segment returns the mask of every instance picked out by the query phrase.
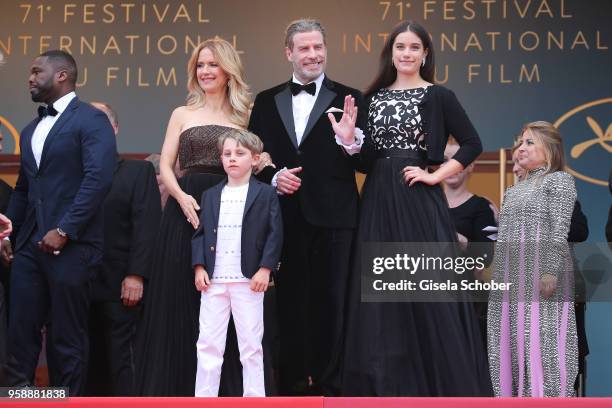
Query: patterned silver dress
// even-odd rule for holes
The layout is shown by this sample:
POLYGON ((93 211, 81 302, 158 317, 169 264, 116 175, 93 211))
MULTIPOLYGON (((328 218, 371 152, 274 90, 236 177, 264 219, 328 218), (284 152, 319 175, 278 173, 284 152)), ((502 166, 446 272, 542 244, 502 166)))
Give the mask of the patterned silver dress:
POLYGON ((526 179, 507 190, 500 214, 498 240, 496 244, 492 280, 511 283, 510 291, 491 291, 488 312, 488 343, 490 370, 495 396, 556 397, 574 396, 574 384, 578 369, 578 357, 576 327, 573 300, 573 268, 567 240, 572 212, 576 198, 575 184, 571 174, 559 171, 547 174, 541 168, 529 172, 526 179), (546 273, 558 278, 555 293, 546 299, 540 294, 541 278, 546 273))

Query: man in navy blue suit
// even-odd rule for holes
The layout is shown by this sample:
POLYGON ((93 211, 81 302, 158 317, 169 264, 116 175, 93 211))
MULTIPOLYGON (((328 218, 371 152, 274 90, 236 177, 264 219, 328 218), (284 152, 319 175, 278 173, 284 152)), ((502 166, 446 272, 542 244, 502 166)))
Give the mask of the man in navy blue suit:
POLYGON ((8 351, 12 385, 31 385, 41 346, 41 328, 48 322, 47 348, 51 385, 69 387, 71 396, 82 394, 88 358, 88 339, 87 326, 90 301, 91 282, 102 259, 103 243, 103 215, 101 205, 110 186, 115 166, 116 148, 113 130, 105 114, 76 97, 77 66, 71 55, 62 51, 47 51, 34 60, 30 70, 29 88, 33 102, 47 104, 38 108, 38 116, 23 129, 20 140, 21 157, 19 176, 6 214, 14 221, 11 242, 3 241, 2 246, 13 245, 14 253, 11 281, 8 351))

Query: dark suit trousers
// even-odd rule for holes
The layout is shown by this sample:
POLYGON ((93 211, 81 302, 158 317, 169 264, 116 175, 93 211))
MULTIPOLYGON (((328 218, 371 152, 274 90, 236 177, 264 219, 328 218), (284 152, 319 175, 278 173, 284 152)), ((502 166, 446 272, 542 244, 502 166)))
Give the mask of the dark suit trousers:
POLYGON ((90 360, 86 394, 92 396, 134 396, 134 387, 135 364, 134 357, 134 344, 136 329, 142 310, 141 306, 127 307, 119 302, 96 302, 91 305, 89 330, 90 336, 90 360))
POLYGON ((34 242, 29 242, 16 253, 11 274, 11 289, 8 348, 10 371, 15 373, 9 381, 16 385, 32 384, 41 346, 41 328, 49 321, 47 348, 51 386, 68 386, 71 397, 83 394, 89 348, 88 333, 88 325, 91 283, 95 273, 95 265, 101 261, 101 252, 89 245, 69 242, 58 256, 46 254, 39 250, 34 242))
POLYGON ((285 238, 281 268, 277 275, 277 287, 280 340, 280 364, 279 371, 281 395, 301 394, 310 376, 316 388, 310 391, 318 394, 337 395, 339 386, 339 358, 342 348, 344 321, 345 296, 350 265, 350 254, 353 235, 353 229, 334 229, 312 226, 299 215, 292 224, 285 225, 285 238))

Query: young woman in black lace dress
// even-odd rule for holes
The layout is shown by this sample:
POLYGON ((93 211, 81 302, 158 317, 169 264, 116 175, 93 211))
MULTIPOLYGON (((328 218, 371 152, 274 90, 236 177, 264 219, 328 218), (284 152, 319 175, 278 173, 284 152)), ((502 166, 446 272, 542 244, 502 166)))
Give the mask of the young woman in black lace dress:
MULTIPOLYGON (((492 394, 485 351, 480 340, 477 321, 470 303, 410 303, 402 302, 366 303, 360 301, 360 283, 359 262, 364 242, 455 242, 456 237, 445 197, 439 183, 469 165, 481 152, 481 143, 477 133, 453 92, 433 83, 434 55, 429 35, 420 25, 403 21, 390 35, 381 55, 380 72, 367 92, 368 123, 365 140, 360 154, 367 177, 364 188, 355 257, 355 264, 350 290, 351 295, 343 365, 343 391, 345 395, 366 396, 483 396, 492 394), (433 172, 428 172, 427 165, 442 163, 444 149, 451 132, 461 146, 453 158, 433 172)), ((350 146, 355 140, 354 122, 350 118, 354 102, 348 97, 345 111, 349 112, 333 127, 345 146, 350 146)))

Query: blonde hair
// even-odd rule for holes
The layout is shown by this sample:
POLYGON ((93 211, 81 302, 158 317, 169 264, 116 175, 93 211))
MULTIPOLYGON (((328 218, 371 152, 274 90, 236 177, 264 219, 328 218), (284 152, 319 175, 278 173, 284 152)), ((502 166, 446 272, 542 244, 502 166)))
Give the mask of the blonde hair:
POLYGON ((247 127, 251 106, 252 105, 248 86, 245 81, 244 69, 239 56, 234 47, 228 42, 220 38, 215 38, 203 42, 195 48, 188 62, 187 70, 188 76, 188 82, 187 87, 188 91, 187 102, 187 106, 193 107, 205 104, 206 100, 205 92, 201 88, 198 83, 197 74, 197 67, 200 52, 204 49, 209 49, 212 53, 219 66, 229 78, 227 90, 227 95, 231 108, 231 112, 229 120, 234 124, 241 127, 247 127))
POLYGON ((540 142, 544 150, 545 162, 546 160, 545 174, 564 170, 565 164, 565 159, 562 139, 559 131, 551 123, 544 121, 535 121, 524 125, 521 132, 521 136, 527 132, 540 142))
POLYGON ((227 132, 219 137, 218 142, 218 149, 220 154, 222 154, 224 142, 229 139, 234 140, 238 144, 244 147, 250 151, 254 155, 263 153, 263 143, 259 137, 253 133, 246 130, 237 129, 231 132, 227 132))

